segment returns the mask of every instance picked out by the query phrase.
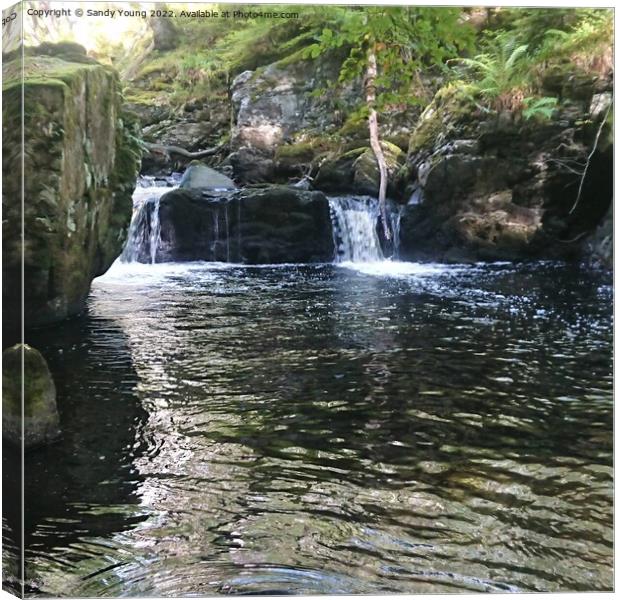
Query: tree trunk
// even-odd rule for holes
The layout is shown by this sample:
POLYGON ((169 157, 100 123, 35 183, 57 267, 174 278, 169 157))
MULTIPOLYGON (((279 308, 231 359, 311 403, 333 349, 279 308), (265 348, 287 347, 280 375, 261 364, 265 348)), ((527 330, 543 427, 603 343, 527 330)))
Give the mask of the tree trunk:
POLYGON ((374 45, 371 45, 368 52, 366 76, 365 88, 366 96, 366 102, 369 109, 369 124, 370 144, 376 158, 380 173, 380 182, 378 199, 385 238, 390 241, 392 235, 387 217, 386 202, 386 194, 388 178, 388 172, 384 154, 379 141, 378 123, 377 112, 375 107, 376 101, 376 92, 375 81, 377 74, 377 67, 376 56, 374 45))

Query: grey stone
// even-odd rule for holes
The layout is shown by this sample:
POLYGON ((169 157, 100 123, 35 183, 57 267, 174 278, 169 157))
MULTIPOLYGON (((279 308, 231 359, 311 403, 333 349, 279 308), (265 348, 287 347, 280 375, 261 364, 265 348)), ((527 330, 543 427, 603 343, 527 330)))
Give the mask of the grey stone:
POLYGON ((613 101, 613 95, 610 91, 593 95, 589 110, 590 117, 593 121, 597 121, 603 118, 613 101))
POLYGON ((184 189, 226 190, 231 190, 236 188, 235 183, 227 176, 211 168, 201 164, 190 164, 183 176, 180 182, 179 186, 184 189))

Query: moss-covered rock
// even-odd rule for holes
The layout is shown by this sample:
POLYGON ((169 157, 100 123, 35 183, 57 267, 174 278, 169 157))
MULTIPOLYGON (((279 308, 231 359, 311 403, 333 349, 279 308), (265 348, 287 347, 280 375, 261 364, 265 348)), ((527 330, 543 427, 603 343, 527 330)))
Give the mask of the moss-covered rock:
POLYGON ((59 418, 56 402, 56 390, 50 371, 44 358, 36 349, 24 344, 18 344, 3 351, 3 399, 2 403, 3 421, 3 438, 20 447, 23 438, 24 447, 28 448, 51 442, 60 435, 59 418), (23 379, 22 376, 22 356, 23 358, 23 379), (23 380, 23 397, 22 394, 22 378, 23 380))
MULTIPOLYGON (((361 193, 378 194, 380 182, 380 172, 376 158, 372 149, 368 148, 356 159, 353 165, 354 170, 353 179, 354 188, 361 193)), ((382 141, 381 145, 386 162, 389 181, 393 181, 395 175, 404 163, 405 153, 396 145, 386 141, 382 141)))
MULTIPOLYGON (((346 191, 351 193, 377 195, 379 190, 380 180, 380 173, 377 161, 373 151, 370 147, 365 146, 347 151, 343 153, 329 156, 324 159, 318 171, 315 182, 315 188, 330 192, 341 192, 346 191)), ((388 194, 396 193, 393 185, 396 175, 404 163, 405 153, 396 145, 382 140, 381 144, 388 169, 388 194)))
MULTIPOLYGON (((46 54, 27 56, 24 62, 24 218, 25 325, 33 327, 61 320, 82 310, 92 279, 104 273, 121 251, 131 216, 132 200, 141 154, 137 124, 122 113, 119 80, 114 71, 97 63, 66 61, 66 52, 53 57, 46 46, 46 54)), ((8 64, 3 87, 3 158, 4 258, 3 265, 5 312, 5 322, 19 323, 21 299, 21 174, 20 131, 21 95, 20 64, 8 64)))
POLYGON ((277 148, 274 158, 278 169, 282 172, 297 172, 301 169, 310 167, 316 156, 321 150, 321 146, 314 140, 283 145, 277 148))
MULTIPOLYGON (((563 102, 550 119, 527 119, 517 112, 485 113, 470 100, 465 85, 451 84, 440 90, 421 116, 411 135, 406 165, 397 175, 408 203, 401 225, 401 257, 410 259, 478 260, 544 258, 580 259, 582 242, 595 230, 607 211, 613 194, 612 161, 613 138, 610 123, 601 124, 611 103, 611 92, 605 90, 563 102), (575 166, 588 162, 584 178, 575 166)), ((608 236, 602 232, 603 247, 608 236)))
POLYGON ((422 113, 411 135, 409 142, 408 154, 413 155, 434 145, 442 135, 446 136, 457 128, 463 121, 470 120, 475 116, 475 107, 465 87, 457 84, 449 84, 439 90, 431 102, 422 113))

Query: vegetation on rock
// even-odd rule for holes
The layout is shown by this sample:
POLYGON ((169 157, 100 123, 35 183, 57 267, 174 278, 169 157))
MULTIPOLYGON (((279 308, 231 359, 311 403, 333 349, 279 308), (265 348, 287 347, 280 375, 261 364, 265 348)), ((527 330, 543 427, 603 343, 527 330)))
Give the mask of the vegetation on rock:
POLYGON ((24 344, 18 344, 5 350, 2 356, 3 368, 2 389, 3 437, 19 447, 22 443, 27 448, 50 442, 60 435, 59 418, 56 403, 56 389, 46 361, 36 349, 24 344))
MULTIPOLYGON (((375 7, 301 6, 271 8, 298 15, 290 19, 176 19, 172 28, 156 20, 137 25, 134 33, 89 53, 115 66, 121 74, 126 95, 150 146, 143 167, 148 174, 182 170, 195 157, 233 177, 237 184, 306 182, 318 189, 372 193, 383 206, 386 193, 403 203, 415 198, 448 218, 432 200, 438 174, 445 171, 451 193, 459 192, 450 181, 453 173, 462 173, 464 182, 480 177, 476 198, 511 189, 516 203, 544 208, 538 227, 565 241, 584 234, 577 222, 592 232, 606 211, 596 198, 607 192, 591 183, 608 159, 611 146, 612 58, 613 11, 605 9, 375 7), (514 177, 499 181, 492 171, 507 156, 515 156, 514 177), (545 164, 536 192, 518 179, 528 173, 538 173, 540 160, 545 164), (407 154, 385 153, 386 143, 394 144, 407 154), (158 152, 157 147, 180 148, 179 152, 158 152), (597 217, 581 219, 588 211, 597 217)), ((61 50, 81 63, 91 61, 69 43, 61 50)), ((240 7, 213 4, 208 9, 220 12, 240 7)), ((175 10, 190 9, 189 5, 175 4, 175 10)))
MULTIPOLYGON (((68 56, 66 44, 55 50, 48 44, 40 55, 33 48, 25 58, 23 88, 20 77, 7 77, 3 83, 4 147, 21 149, 21 130, 13 125, 19 118, 23 92, 24 130, 24 165, 27 175, 24 184, 24 253, 21 247, 21 179, 12 175, 19 172, 22 157, 20 152, 3 152, 3 171, 5 175, 3 202, 5 217, 3 236, 6 311, 5 323, 17 325, 21 299, 15 296, 21 288, 21 261, 23 256, 27 294, 25 300, 26 327, 32 327, 57 321, 82 310, 92 279, 105 272, 121 251, 131 215, 132 199, 141 157, 138 125, 122 112, 119 80, 113 69, 89 60, 74 61, 74 56, 84 56, 71 47, 68 56)), ((20 70, 20 60, 6 70, 20 70)))

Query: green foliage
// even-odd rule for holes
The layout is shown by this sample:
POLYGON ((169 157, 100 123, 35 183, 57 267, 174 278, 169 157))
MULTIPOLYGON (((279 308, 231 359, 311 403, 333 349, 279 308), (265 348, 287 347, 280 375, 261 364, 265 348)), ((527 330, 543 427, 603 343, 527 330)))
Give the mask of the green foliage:
POLYGON ((377 58, 378 72, 375 83, 378 92, 376 105, 378 109, 395 104, 414 104, 420 101, 412 85, 421 71, 433 67, 441 67, 447 60, 470 46, 473 40, 473 29, 460 21, 460 10, 451 8, 383 7, 325 7, 325 18, 328 23, 316 37, 316 41, 305 49, 306 57, 314 59, 342 48, 347 49, 347 54, 341 65, 339 79, 341 83, 362 78, 367 66, 368 52, 371 48, 377 58))
MULTIPOLYGON (((180 104, 193 97, 225 97, 232 78, 244 70, 254 70, 275 62, 284 68, 309 59, 339 65, 339 79, 325 89, 316 89, 314 95, 333 103, 335 88, 352 82, 361 87, 367 66, 368 52, 371 48, 377 57, 376 108, 400 110, 408 106, 428 103, 431 97, 421 76, 426 73, 445 74, 447 79, 462 80, 461 87, 485 110, 523 110, 525 118, 540 118, 551 112, 551 104, 536 102, 548 94, 541 89, 545 74, 552 67, 567 75, 578 70, 596 75, 608 73, 612 64, 613 11, 605 9, 574 9, 510 8, 494 9, 478 34, 467 23, 462 9, 445 7, 333 6, 271 5, 269 9, 299 12, 299 19, 189 19, 180 23, 180 45, 173 51, 151 53, 134 75, 131 96, 157 102, 180 104)), ((358 107, 339 109, 343 120, 361 121, 367 117, 368 108, 360 101, 358 107)), ((213 4, 210 9, 234 11, 241 6, 213 4)), ((266 9, 245 5, 243 11, 266 9)))
POLYGON ((524 108, 522 112, 523 116, 526 120, 535 119, 550 119, 553 115, 556 109, 558 103, 558 99, 553 97, 543 97, 539 98, 529 97, 523 100, 524 108))
POLYGON ((466 68, 460 73, 471 85, 471 89, 474 96, 479 96, 492 108, 496 110, 516 110, 521 107, 526 93, 531 84, 532 68, 532 56, 528 52, 528 45, 519 43, 515 36, 503 35, 491 40, 487 45, 486 50, 472 59, 464 58, 455 62, 466 68))
POLYGON ((483 31, 481 35, 481 52, 473 58, 466 58, 453 62, 454 76, 466 81, 475 97, 481 99, 484 109, 522 111, 525 118, 551 118, 558 99, 540 96, 545 75, 550 69, 559 69, 568 76, 580 72, 591 77, 608 73, 612 66, 613 13, 609 10, 593 9, 510 9, 503 12, 500 29, 483 31))
POLYGON ((613 63, 613 11, 608 9, 583 9, 575 11, 569 28, 563 29, 551 29, 546 31, 537 53, 539 62, 566 63, 574 70, 579 70, 602 75, 611 70, 613 63))

